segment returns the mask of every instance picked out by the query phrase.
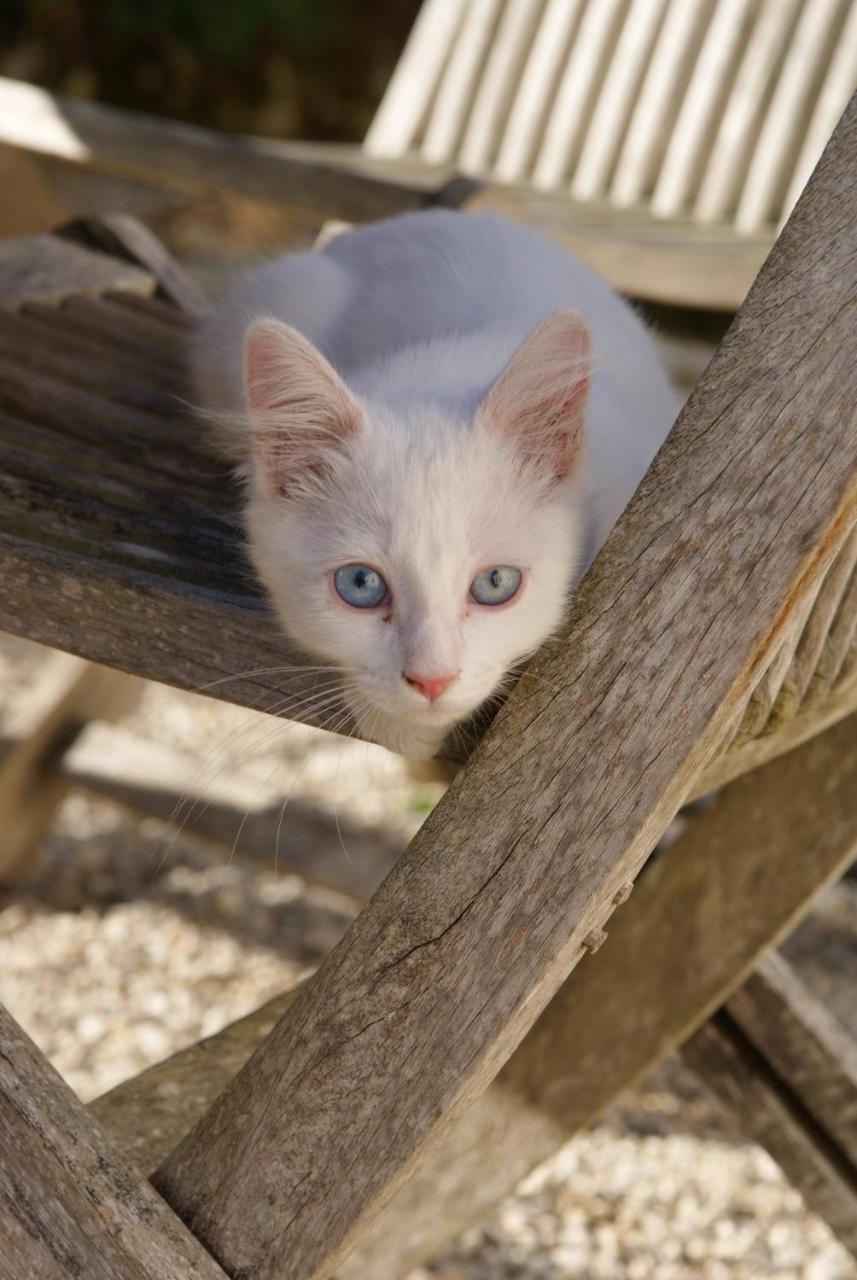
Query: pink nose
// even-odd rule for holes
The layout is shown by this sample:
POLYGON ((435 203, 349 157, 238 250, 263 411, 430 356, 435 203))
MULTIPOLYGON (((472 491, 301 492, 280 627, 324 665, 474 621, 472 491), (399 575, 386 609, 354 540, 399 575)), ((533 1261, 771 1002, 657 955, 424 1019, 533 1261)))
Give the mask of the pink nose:
POLYGON ((404 680, 430 701, 436 700, 455 679, 457 675, 453 674, 438 675, 430 677, 408 672, 403 672, 404 680))

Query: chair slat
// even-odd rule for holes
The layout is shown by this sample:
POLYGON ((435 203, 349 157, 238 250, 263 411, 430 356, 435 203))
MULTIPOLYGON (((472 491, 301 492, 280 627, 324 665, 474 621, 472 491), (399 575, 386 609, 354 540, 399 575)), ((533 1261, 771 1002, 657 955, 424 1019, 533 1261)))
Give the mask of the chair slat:
POLYGON ((426 0, 419 12, 404 50, 400 57, 382 102, 364 141, 364 149, 368 156, 382 158, 400 156, 415 143, 418 131, 427 112, 458 31, 464 7, 460 0, 426 0))
POLYGON ((459 154, 459 162, 467 172, 487 173, 493 161, 517 82, 542 6, 542 0, 518 0, 517 5, 507 6, 501 18, 467 122, 459 154))
POLYGON ((719 0, 695 64, 657 180, 652 198, 652 211, 659 217, 677 216, 688 208, 712 140, 718 117, 732 82, 737 52, 744 45, 757 0, 719 0))
POLYGON ((726 102, 694 206, 694 217, 703 222, 725 221, 733 214, 781 60, 803 0, 762 0, 757 18, 738 66, 734 84, 726 102))
POLYGON ((535 187, 544 190, 556 189, 569 179, 575 165, 588 114, 597 95, 599 84, 621 21, 626 0, 604 0, 599 4, 589 3, 584 12, 548 118, 532 177, 535 187))
POLYGON ((589 200, 607 195, 610 176, 633 108, 635 99, 650 59, 655 38, 664 13, 666 0, 634 0, 625 21, 595 107, 571 186, 571 194, 578 200, 589 200))
POLYGON ((453 159, 465 125, 467 114, 471 106, 478 78, 501 6, 501 0, 469 0, 450 58, 441 78, 426 126, 421 151, 423 158, 430 163, 442 163, 453 159))
POLYGON ((747 178, 739 199, 734 224, 739 232, 748 233, 778 221, 789 178, 798 158, 802 142, 801 126, 807 112, 809 102, 823 72, 823 67, 838 34, 834 21, 842 12, 843 0, 811 0, 805 3, 781 68, 748 168, 747 178))
POLYGON ((496 175, 500 181, 519 181, 529 174, 540 140, 543 123, 548 113, 576 23, 586 0, 549 0, 521 75, 520 84, 507 121, 497 158, 496 175))
POLYGON ((610 192, 611 201, 623 208, 643 201, 653 189, 659 167, 670 136, 670 127, 690 73, 692 54, 699 41, 711 8, 711 0, 671 0, 650 61, 619 157, 610 192))

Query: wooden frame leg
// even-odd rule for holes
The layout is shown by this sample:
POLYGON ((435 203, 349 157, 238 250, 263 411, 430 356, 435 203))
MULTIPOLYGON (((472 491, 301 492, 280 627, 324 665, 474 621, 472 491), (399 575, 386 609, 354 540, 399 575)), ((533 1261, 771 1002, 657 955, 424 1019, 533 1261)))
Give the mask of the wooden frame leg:
POLYGON ((8 1013, 0 1006, 0 1238, 2 1242, 0 1274, 15 1280, 72 1280, 83 1276, 95 1280, 226 1280, 222 1270, 140 1175, 125 1165, 110 1139, 8 1013))
POLYGON ((727 1004, 688 1040, 681 1051, 683 1058, 732 1110, 746 1135, 768 1150, 806 1201, 828 1224, 847 1248, 857 1256, 857 1045, 800 980, 782 955, 767 956, 753 975, 727 1004))
POLYGON ((53 766, 91 719, 111 720, 133 708, 141 697, 145 682, 126 673, 98 666, 69 654, 55 652, 46 660, 32 695, 8 728, 8 746, 0 761, 0 882, 11 882, 21 876, 37 842, 51 822, 56 809, 68 788, 53 766))
MULTIPOLYGON (((727 787, 640 878, 631 907, 614 915, 604 948, 574 972, 491 1085, 432 1150, 426 1152, 411 1182, 400 1188, 382 1217, 368 1229, 336 1273, 345 1280, 395 1280, 488 1216, 523 1176, 594 1119, 628 1086, 670 1055, 748 976, 764 952, 792 930, 820 890, 844 870, 857 850, 857 715, 727 787)), ((293 991, 206 1041, 154 1067, 91 1104, 96 1117, 117 1134, 126 1153, 149 1175, 228 1083, 296 995, 293 991), (141 1138, 141 1117, 155 1118, 141 1138)), ((733 1000, 734 1012, 758 983, 754 977, 733 1000)), ((826 1059, 830 1070, 829 1033, 825 1031, 826 1059)))

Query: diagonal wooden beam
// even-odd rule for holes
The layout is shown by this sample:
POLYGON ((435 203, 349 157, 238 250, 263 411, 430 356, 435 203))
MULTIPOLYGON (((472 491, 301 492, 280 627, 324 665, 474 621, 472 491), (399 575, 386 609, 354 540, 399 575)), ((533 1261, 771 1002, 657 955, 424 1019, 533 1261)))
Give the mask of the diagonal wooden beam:
MULTIPOLYGON (((793 929, 816 895, 857 854, 857 718, 852 718, 723 790, 644 871, 629 905, 613 917, 608 938, 596 958, 576 968, 494 1081, 443 1137, 336 1273, 343 1280, 396 1280, 489 1215, 527 1173, 610 1105, 629 1084, 655 1067, 738 986, 765 950, 793 929)), ((296 996, 291 991, 216 1035, 151 1068, 90 1104, 91 1112, 116 1136, 124 1154, 149 1176, 241 1068, 296 996)), ((823 1032, 812 1067, 813 1105, 831 1129, 842 1119, 845 1084, 834 1093, 826 1084, 834 1074, 829 1033, 823 1032), (823 1110, 826 1097, 832 1099, 835 1115, 823 1110)), ((760 1009, 759 983, 752 976, 730 1003, 735 1010, 750 992, 754 1009, 760 1009)), ((758 1016, 760 1047, 785 1071, 758 1016)), ((805 1021, 795 1033, 805 1048, 808 1028, 805 1021)), ((805 1075, 793 1081, 794 1092, 805 1092, 805 1075)), ((842 1072, 848 1072, 849 1055, 841 1055, 842 1072)))
POLYGON ((851 1252, 857 1254, 857 1165, 854 1161, 855 1135, 854 1115, 857 1108, 857 1046, 779 957, 770 957, 728 1005, 696 1032, 682 1049, 682 1057, 730 1108, 747 1138, 759 1142, 778 1163, 812 1210, 824 1219, 851 1252))
POLYGON ((225 1280, 224 1273, 140 1175, 124 1165, 107 1133, 88 1115, 80 1102, 8 1013, 0 1005, 0 1275, 11 1280, 119 1280, 225 1280))
POLYGON ((356 923, 231 1086, 161 1168, 155 1183, 227 1269, 265 1280, 330 1276, 435 1141, 439 1142, 503 1065, 608 918, 620 887, 634 876, 735 718, 807 593, 831 562, 857 517, 857 365, 852 356, 857 304, 857 260, 852 233, 857 111, 855 99, 743 308, 628 511, 574 600, 566 626, 512 696, 473 758, 356 923))

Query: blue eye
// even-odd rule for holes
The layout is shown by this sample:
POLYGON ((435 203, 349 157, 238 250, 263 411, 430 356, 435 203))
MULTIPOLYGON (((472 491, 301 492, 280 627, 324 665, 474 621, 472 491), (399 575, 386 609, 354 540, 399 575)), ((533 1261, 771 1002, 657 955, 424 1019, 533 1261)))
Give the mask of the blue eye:
POLYGON ((344 565, 334 572, 333 581, 337 593, 344 602, 355 608, 374 608, 384 603, 389 593, 387 583, 377 570, 365 565, 357 563, 344 565))
POLYGON ((470 586, 470 594, 475 601, 484 605, 497 605, 505 603, 512 599, 519 589, 522 579, 521 570, 511 566, 495 566, 486 569, 477 574, 470 586))

